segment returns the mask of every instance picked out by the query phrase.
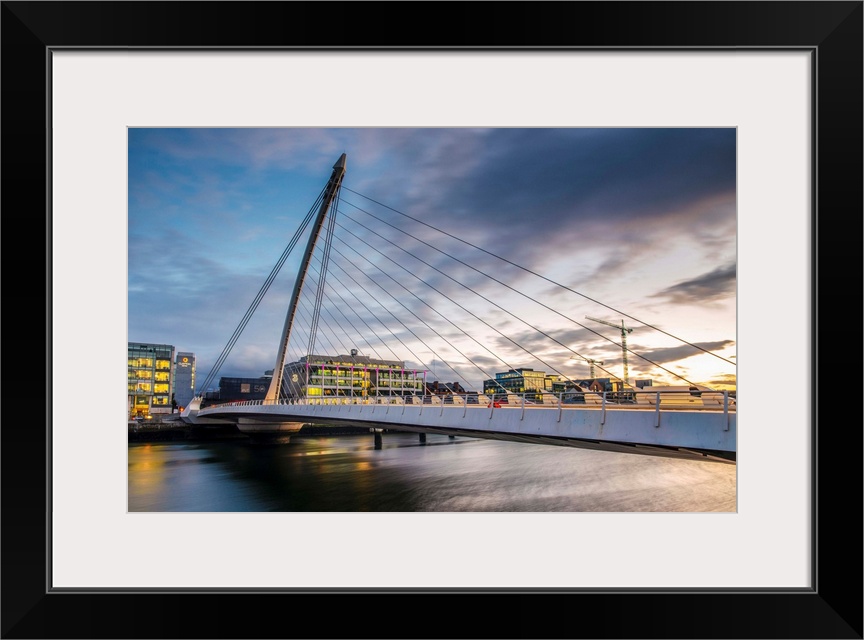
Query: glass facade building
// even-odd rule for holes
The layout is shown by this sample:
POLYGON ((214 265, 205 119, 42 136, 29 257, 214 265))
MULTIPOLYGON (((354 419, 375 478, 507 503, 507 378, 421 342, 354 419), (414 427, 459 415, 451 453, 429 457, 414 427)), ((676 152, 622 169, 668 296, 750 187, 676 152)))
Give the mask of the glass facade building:
POLYGON ((172 364, 174 360, 175 349, 172 345, 140 343, 129 343, 128 344, 128 407, 130 420, 138 417, 147 418, 155 414, 172 412, 171 397, 173 390, 172 364))
POLYGON ((422 395, 425 388, 425 371, 406 369, 403 361, 380 360, 357 354, 336 356, 320 355, 303 356, 299 361, 286 364, 283 387, 288 398, 365 397, 422 395))
POLYGON ((494 379, 488 379, 483 382, 483 394, 492 394, 511 393, 515 394, 532 393, 540 394, 545 391, 551 392, 553 383, 560 378, 556 375, 550 375, 543 371, 539 371, 529 368, 521 368, 517 369, 511 369, 506 372, 496 373, 494 379))
POLYGON ((174 361, 174 387, 173 392, 178 411, 185 407, 190 403, 194 396, 194 391, 196 375, 196 365, 195 354, 187 352, 178 352, 174 361))

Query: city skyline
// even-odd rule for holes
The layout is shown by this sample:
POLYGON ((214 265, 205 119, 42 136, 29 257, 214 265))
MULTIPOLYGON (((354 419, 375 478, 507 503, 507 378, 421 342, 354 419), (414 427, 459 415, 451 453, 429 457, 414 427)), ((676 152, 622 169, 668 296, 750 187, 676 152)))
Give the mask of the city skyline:
MULTIPOLYGON (((405 344, 391 343, 393 356, 441 381, 458 381, 477 391, 492 372, 522 367, 544 369, 577 379, 588 378, 587 358, 599 360, 597 377, 618 377, 624 373, 619 332, 586 317, 628 326, 629 379, 648 378, 680 385, 683 379, 718 388, 735 387, 736 292, 736 132, 734 128, 577 128, 483 129, 409 128, 129 129, 128 340, 168 344, 197 356, 199 381, 203 381, 319 193, 341 153, 347 154, 347 171, 336 217, 343 242, 359 231, 354 247, 333 242, 334 260, 357 270, 361 260, 372 257, 380 270, 384 259, 373 256, 375 249, 406 250, 413 274, 430 267, 422 282, 448 298, 429 300, 405 274, 391 286, 395 302, 434 328, 443 328, 461 301, 476 294, 486 301, 468 312, 487 324, 472 323, 470 340, 451 349, 413 340, 414 331, 404 326, 405 344), (407 222, 417 235, 406 241, 405 230, 376 238, 360 230, 378 218, 387 225, 407 222), (348 256, 348 251, 373 240, 359 260, 348 256)), ((217 375, 256 378, 274 366, 281 329, 306 239, 304 234, 217 375)), ((376 342, 367 334, 367 346, 351 343, 375 358, 376 342)), ((333 348, 340 345, 331 329, 333 348)))

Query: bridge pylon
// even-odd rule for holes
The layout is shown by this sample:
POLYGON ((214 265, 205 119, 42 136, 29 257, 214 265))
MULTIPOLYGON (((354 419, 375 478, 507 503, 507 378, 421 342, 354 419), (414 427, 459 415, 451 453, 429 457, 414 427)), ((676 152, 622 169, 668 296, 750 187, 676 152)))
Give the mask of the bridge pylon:
POLYGON ((284 325, 271 382, 265 397, 265 403, 274 403, 279 401, 284 372, 285 360, 296 310, 308 270, 311 257, 318 239, 325 219, 341 187, 346 170, 346 155, 344 152, 334 165, 333 170, 326 186, 324 195, 308 241, 299 272, 296 280, 284 325))

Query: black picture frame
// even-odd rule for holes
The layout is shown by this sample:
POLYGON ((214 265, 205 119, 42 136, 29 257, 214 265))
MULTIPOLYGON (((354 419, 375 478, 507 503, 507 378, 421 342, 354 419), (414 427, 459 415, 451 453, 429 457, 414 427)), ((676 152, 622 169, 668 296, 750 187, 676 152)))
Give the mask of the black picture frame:
MULTIPOLYGON (((862 174, 862 2, 778 2, 46 2, 2 1, 2 193, 7 245, 3 263, 4 410, 2 437, 2 638, 474 638, 862 638, 862 441, 859 375, 848 371, 860 330, 862 174), (404 591, 295 593, 226 591, 53 592, 49 571, 50 497, 51 360, 50 243, 50 191, 49 93, 52 49, 121 47, 205 50, 226 48, 525 49, 571 48, 630 49, 810 49, 814 53, 813 138, 813 296, 811 353, 801 353, 801 372, 766 372, 766 393, 778 393, 810 412, 813 432, 812 588, 766 589, 697 591, 617 590, 573 592, 404 591), (830 292, 825 315, 818 314, 822 291, 830 292), (806 377, 807 360, 813 363, 812 382, 806 377)), ((375 541, 357 541, 360 552, 375 553, 375 541)))

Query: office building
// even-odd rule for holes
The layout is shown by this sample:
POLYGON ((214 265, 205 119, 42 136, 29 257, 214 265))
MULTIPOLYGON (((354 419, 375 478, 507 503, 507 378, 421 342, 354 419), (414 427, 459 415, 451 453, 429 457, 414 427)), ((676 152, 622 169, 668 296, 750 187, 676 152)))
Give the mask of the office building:
POLYGON ((222 377, 219 381, 219 387, 218 402, 231 402, 249 400, 264 400, 272 378, 272 369, 269 373, 257 378, 243 377, 222 377))
POLYGON ((352 355, 309 355, 285 366, 283 388, 288 398, 301 398, 391 396, 422 395, 424 391, 425 371, 406 369, 403 361, 376 359, 361 355, 352 350, 352 355))
POLYGON ((483 384, 483 394, 492 394, 511 393, 515 394, 532 393, 540 394, 545 391, 551 392, 553 383, 559 381, 560 376, 528 368, 518 368, 495 374, 495 378, 485 380, 483 384))
POLYGON ((128 410, 130 420, 137 417, 148 418, 155 414, 172 413, 171 397, 172 389, 172 364, 176 349, 171 345, 128 342, 128 410))
POLYGON ((194 396, 194 392, 196 375, 196 361, 194 353, 184 352, 177 352, 174 364, 174 371, 173 380, 174 384, 173 395, 178 411, 185 407, 190 403, 194 396))

